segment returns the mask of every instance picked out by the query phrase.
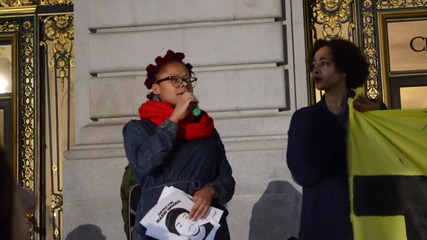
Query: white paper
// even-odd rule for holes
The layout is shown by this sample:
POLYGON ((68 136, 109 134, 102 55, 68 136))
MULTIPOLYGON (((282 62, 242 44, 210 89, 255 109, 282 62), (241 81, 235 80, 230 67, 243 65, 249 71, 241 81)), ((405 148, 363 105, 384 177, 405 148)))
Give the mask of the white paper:
POLYGON ((224 211, 213 207, 210 207, 205 217, 197 221, 192 221, 188 219, 188 215, 193 205, 192 197, 177 188, 171 187, 164 187, 164 188, 158 202, 145 216, 140 222, 147 230, 146 234, 152 237, 163 240, 213 240, 217 231, 220 226, 219 221, 224 211))

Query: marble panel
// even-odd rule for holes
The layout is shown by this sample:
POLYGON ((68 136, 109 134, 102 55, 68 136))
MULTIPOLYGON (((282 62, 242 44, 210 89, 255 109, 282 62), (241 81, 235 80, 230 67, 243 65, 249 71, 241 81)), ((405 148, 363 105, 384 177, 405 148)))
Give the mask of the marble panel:
POLYGON ((124 224, 121 215, 121 206, 119 193, 118 191, 116 196, 98 200, 99 201, 74 203, 64 203, 64 216, 63 220, 64 224, 63 236, 61 239, 98 240, 103 239, 126 240, 126 235, 124 231, 124 224))
POLYGON ((104 28, 134 26, 140 26, 166 24, 174 24, 200 22, 221 21, 226 21, 243 19, 266 18, 277 18, 282 16, 283 9, 281 0, 269 0, 265 1, 249 0, 235 0, 231 1, 225 0, 212 0, 208 1, 190 0, 162 0, 161 4, 156 0, 150 0, 138 1, 132 0, 110 1, 107 4, 105 0, 90 0, 89 3, 90 18, 88 24, 92 28, 104 28))
POLYGON ((282 22, 266 22, 262 23, 237 24, 168 29, 145 31, 135 31, 112 33, 98 33, 89 35, 89 60, 90 72, 94 74, 98 73, 142 70, 158 56, 165 54, 168 49, 185 52, 186 60, 196 67, 203 66, 220 66, 246 64, 269 63, 283 62, 284 56, 282 22))
MULTIPOLYGON (((289 127, 290 117, 287 113, 283 113, 267 114, 262 112, 258 115, 242 117, 224 118, 219 118, 213 117, 216 129, 222 137, 224 142, 243 142, 247 141, 247 143, 236 147, 241 150, 250 149, 258 145, 251 147, 250 144, 258 144, 259 141, 263 141, 259 143, 260 148, 264 150, 266 144, 272 144, 273 149, 276 149, 277 144, 273 141, 282 141, 286 135, 289 127), (270 141, 264 141, 266 137, 270 141), (262 114, 266 114, 264 116, 258 116, 262 114)), ((93 122, 79 129, 79 145, 108 144, 118 144, 123 142, 122 129, 126 122, 130 120, 130 118, 122 121, 108 122, 93 122)))
MULTIPOLYGON (((198 79, 197 85, 194 91, 200 102, 199 106, 207 112, 236 111, 267 109, 286 109, 289 105, 288 100, 289 96, 288 81, 285 77, 285 69, 278 67, 273 68, 255 68, 221 71, 217 71, 195 72, 198 79)), ((136 116, 138 115, 138 109, 141 104, 147 100, 146 96, 147 90, 144 85, 145 76, 130 76, 128 77, 112 77, 92 78, 90 81, 90 114, 93 119, 136 116)))

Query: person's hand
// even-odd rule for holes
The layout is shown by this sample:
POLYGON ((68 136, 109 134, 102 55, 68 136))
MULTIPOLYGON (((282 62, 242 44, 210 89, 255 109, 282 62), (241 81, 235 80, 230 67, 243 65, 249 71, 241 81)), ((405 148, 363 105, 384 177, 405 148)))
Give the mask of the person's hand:
POLYGON ((178 121, 186 117, 189 112, 188 110, 188 106, 190 102, 196 102, 198 101, 196 97, 190 92, 187 91, 177 96, 177 100, 178 100, 175 106, 174 110, 169 118, 169 120, 173 122, 178 123, 178 121))
POLYGON ((215 193, 215 189, 213 187, 209 186, 204 186, 204 187, 197 191, 193 196, 193 200, 194 204, 189 214, 190 219, 194 221, 196 221, 200 219, 205 216, 208 211, 215 193))
POLYGON ((379 98, 375 99, 369 99, 363 96, 360 95, 359 94, 353 102, 353 106, 356 110, 360 112, 364 112, 374 110, 380 110, 381 102, 381 101, 379 98))

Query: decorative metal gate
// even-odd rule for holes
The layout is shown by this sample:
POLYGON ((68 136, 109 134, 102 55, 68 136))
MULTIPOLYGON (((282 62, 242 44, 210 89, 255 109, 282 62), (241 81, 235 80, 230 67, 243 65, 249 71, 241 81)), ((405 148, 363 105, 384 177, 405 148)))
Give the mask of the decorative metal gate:
POLYGON ((62 170, 63 152, 71 147, 74 140, 74 129, 73 118, 74 112, 73 89, 74 77, 73 70, 74 62, 73 49, 74 27, 73 0, 0 0, 0 106, 1 142, 15 171, 16 180, 25 188, 34 193, 38 202, 37 209, 31 214, 27 215, 31 228, 32 239, 62 239, 61 233, 62 225, 62 201, 63 197, 62 186, 62 170), (3 81, 6 87, 2 88, 3 81))

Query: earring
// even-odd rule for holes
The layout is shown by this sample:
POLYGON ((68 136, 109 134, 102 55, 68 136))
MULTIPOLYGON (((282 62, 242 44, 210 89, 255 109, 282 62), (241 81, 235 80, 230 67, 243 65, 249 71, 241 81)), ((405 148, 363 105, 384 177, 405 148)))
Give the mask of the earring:
POLYGON ((154 95, 152 100, 157 101, 158 101, 159 103, 160 99, 158 95, 154 95))

